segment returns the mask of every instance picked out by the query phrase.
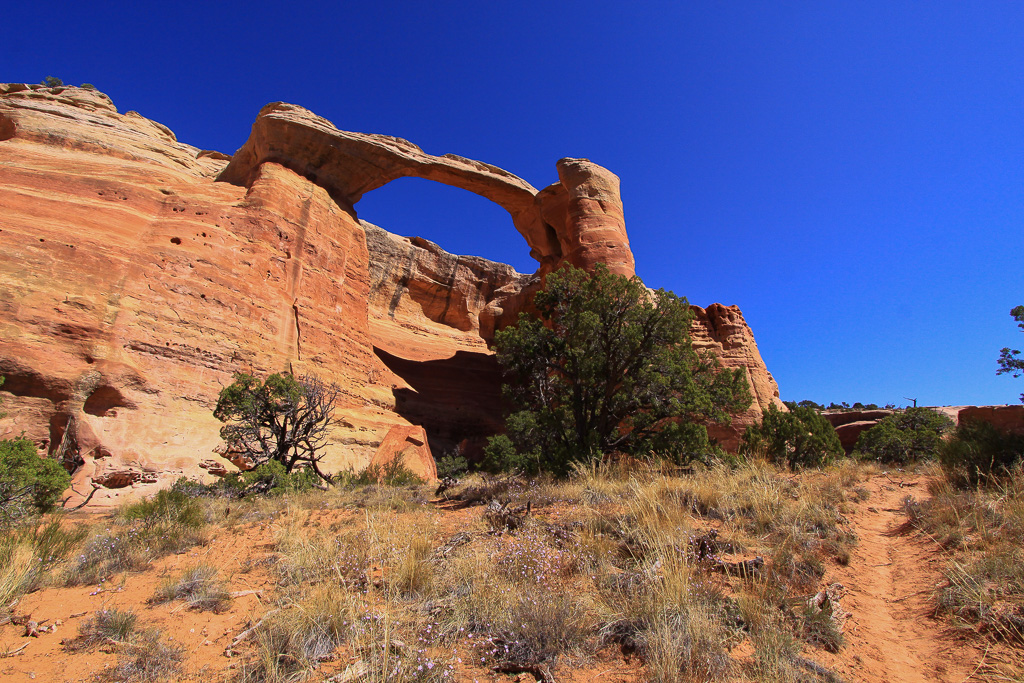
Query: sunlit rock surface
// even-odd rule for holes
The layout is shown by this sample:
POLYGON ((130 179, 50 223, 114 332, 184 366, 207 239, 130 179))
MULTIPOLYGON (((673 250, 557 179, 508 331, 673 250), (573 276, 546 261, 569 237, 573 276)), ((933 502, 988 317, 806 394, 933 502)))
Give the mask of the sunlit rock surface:
MULTIPOLYGON (((0 84, 0 374, 5 376, 0 438, 25 434, 46 453, 70 452, 85 462, 75 475, 74 490, 83 494, 99 483, 98 505, 168 484, 179 476, 208 477, 225 461, 217 456, 220 424, 211 416, 218 392, 236 371, 313 373, 342 387, 325 469, 359 468, 408 448, 425 475, 432 471, 427 457, 458 447, 472 455, 501 424, 500 374, 487 345, 495 330, 514 320, 548 272, 567 262, 586 268, 605 262, 614 273, 634 274, 616 175, 586 160, 562 159, 555 166, 559 181, 540 192, 500 168, 450 155, 436 157, 401 139, 339 131, 329 122, 295 105, 270 104, 258 116, 250 138, 234 157, 182 144, 169 129, 134 112, 119 113, 106 95, 91 89, 0 84), (505 264, 450 253, 420 238, 403 238, 358 220, 354 207, 364 193, 410 174, 475 191, 505 207, 540 265, 536 274, 521 274, 505 264)), ((715 305, 700 311, 694 330, 697 343, 718 353, 726 366, 746 368, 758 408, 777 400, 778 391, 737 308, 715 305)), ((756 412, 753 408, 718 435, 728 446, 756 412)))

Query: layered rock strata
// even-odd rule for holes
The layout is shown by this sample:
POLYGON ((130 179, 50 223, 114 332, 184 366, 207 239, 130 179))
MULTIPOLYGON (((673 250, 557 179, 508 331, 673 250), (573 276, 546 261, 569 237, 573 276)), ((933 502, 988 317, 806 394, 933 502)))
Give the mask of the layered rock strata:
POLYGON ((762 413, 771 404, 782 410, 787 410, 781 401, 778 386, 761 357, 752 332, 738 307, 721 305, 716 303, 705 308, 690 306, 695 315, 690 331, 695 349, 709 351, 718 357, 723 367, 731 369, 742 368, 745 372, 752 397, 752 403, 746 411, 733 417, 730 425, 708 424, 708 434, 727 450, 735 452, 746 427, 760 421, 762 413))
MULTIPOLYGON (((123 493, 149 490, 182 475, 198 476, 230 466, 216 456, 220 424, 211 416, 217 395, 235 371, 313 373, 343 388, 325 468, 361 467, 405 451, 429 474, 429 454, 458 446, 471 451, 500 426, 499 374, 487 344, 496 329, 512 321, 548 272, 566 262, 591 269, 599 261, 619 273, 633 275, 633 260, 626 237, 617 176, 586 160, 563 159, 555 166, 560 181, 539 192, 523 180, 492 166, 450 155, 435 157, 400 139, 346 132, 298 106, 271 104, 259 114, 249 141, 232 157, 183 144, 165 127, 133 112, 120 114, 106 96, 94 90, 0 84, 0 374, 5 377, 0 439, 24 432, 46 452, 71 452, 84 463, 75 476, 75 490, 85 494, 93 482, 104 488, 94 501, 112 503, 123 493), (504 206, 540 264, 537 274, 524 275, 503 264, 450 254, 424 239, 399 237, 357 220, 354 206, 364 193, 407 174, 468 188, 504 206)), ((714 305, 699 314, 693 337, 731 367, 746 367, 759 408, 777 400, 777 391, 738 309, 714 305)))

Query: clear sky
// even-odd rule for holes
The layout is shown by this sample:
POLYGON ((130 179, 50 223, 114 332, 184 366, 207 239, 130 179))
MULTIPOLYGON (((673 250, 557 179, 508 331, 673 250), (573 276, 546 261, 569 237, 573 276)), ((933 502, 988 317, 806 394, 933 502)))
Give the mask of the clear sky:
MULTIPOLYGON (((244 142, 260 106, 278 100, 301 104, 347 130, 405 136, 432 154, 454 153, 501 166, 540 188, 556 180, 555 160, 567 156, 588 158, 620 175, 628 230, 640 277, 650 286, 668 288, 701 306, 716 302, 740 305, 785 400, 934 404, 1016 403, 1024 381, 994 374, 999 348, 1024 344, 1008 310, 1024 301, 1024 3, 1014 2, 603 2, 176 2, 36 2, 7 3, 0 51, 0 81, 39 81, 50 74, 72 84, 93 83, 123 111, 133 109, 170 127, 183 142, 231 153, 244 142)), ((475 195, 420 179, 402 179, 369 194, 356 207, 360 216, 400 234, 425 236, 451 251, 502 260, 530 273, 536 268, 506 212, 475 195)))

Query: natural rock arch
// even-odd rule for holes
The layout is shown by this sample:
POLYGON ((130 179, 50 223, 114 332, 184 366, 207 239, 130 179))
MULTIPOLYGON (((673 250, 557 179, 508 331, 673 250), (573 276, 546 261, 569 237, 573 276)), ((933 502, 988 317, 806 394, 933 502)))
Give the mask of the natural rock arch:
POLYGON ((604 262, 612 272, 631 276, 636 272, 625 229, 618 176, 588 160, 566 158, 557 162, 559 181, 539 192, 523 179, 494 166, 451 154, 431 156, 409 141, 389 136, 341 131, 325 119, 299 106, 274 102, 261 109, 246 143, 239 149, 217 180, 250 187, 264 162, 279 163, 326 189, 338 204, 351 210, 364 194, 402 176, 420 177, 474 192, 502 206, 511 216, 515 227, 526 240, 543 274, 566 262, 586 269, 604 262))

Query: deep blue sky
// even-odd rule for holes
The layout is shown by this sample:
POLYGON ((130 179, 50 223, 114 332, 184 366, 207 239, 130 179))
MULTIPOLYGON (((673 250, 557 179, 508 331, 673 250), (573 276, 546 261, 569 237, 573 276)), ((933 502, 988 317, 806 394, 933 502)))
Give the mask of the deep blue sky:
MULTIPOLYGON (((669 288, 700 305, 717 302, 740 305, 785 400, 848 401, 935 404, 1016 403, 1024 381, 994 374, 999 347, 1024 345, 1008 310, 1024 300, 1024 2, 646 2, 519 2, 54 3, 45 1, 9 3, 4 12, 0 80, 37 82, 49 74, 73 84, 89 82, 110 95, 121 111, 132 109, 169 126, 185 142, 230 153, 242 144, 261 105, 278 100, 302 104, 344 129, 404 136, 433 154, 454 153, 502 166, 540 188, 556 180, 554 162, 562 156, 587 157, 619 174, 637 271, 649 286, 669 288)), ((403 179, 369 194, 356 208, 361 217, 401 234, 422 235, 452 251, 502 260, 528 272, 536 268, 505 212, 473 194, 417 179, 403 179)))

